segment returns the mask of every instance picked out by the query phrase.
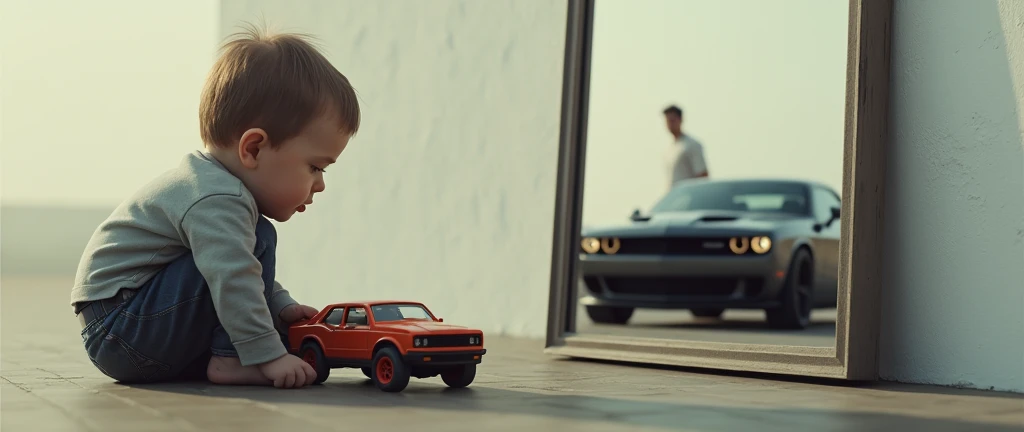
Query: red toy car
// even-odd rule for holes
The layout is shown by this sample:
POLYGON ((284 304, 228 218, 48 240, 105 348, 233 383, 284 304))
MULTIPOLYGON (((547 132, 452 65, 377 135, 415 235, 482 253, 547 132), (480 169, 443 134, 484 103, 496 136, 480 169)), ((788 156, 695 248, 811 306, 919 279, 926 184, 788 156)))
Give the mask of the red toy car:
POLYGON ((317 373, 316 385, 327 379, 332 368, 358 368, 384 392, 401 392, 408 384, 410 377, 425 378, 440 375, 445 384, 455 388, 468 386, 475 378, 476 368, 485 353, 482 331, 443 323, 443 319, 437 318, 421 303, 408 301, 372 301, 339 303, 328 305, 312 318, 291 324, 289 332, 289 351, 310 364, 317 373))

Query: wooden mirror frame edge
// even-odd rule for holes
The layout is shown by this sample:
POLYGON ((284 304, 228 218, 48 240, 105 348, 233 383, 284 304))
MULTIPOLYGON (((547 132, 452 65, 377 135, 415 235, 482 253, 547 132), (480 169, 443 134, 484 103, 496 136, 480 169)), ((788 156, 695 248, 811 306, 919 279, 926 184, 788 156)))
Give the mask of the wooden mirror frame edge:
POLYGON ((882 273, 885 161, 889 97, 890 45, 892 34, 892 0, 850 0, 841 222, 838 299, 835 346, 831 348, 820 347, 686 341, 634 337, 574 334, 576 307, 569 300, 570 287, 575 287, 577 248, 570 246, 579 244, 582 209, 582 182, 584 169, 594 0, 568 0, 562 97, 560 139, 557 176, 548 320, 544 353, 557 356, 635 363, 690 367, 863 381, 876 380, 882 273))

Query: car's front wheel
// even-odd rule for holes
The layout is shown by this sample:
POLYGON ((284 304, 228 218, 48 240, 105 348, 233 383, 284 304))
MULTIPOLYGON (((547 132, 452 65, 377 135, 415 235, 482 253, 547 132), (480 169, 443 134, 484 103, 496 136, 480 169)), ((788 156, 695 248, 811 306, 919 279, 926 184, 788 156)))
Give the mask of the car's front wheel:
POLYGON ((306 341, 302 346, 300 352, 303 360, 313 368, 317 375, 317 377, 312 384, 319 384, 325 381, 329 376, 330 372, 330 368, 327 363, 325 355, 317 342, 313 341, 306 341))
POLYGON ((441 373, 441 377, 443 382, 450 387, 455 388, 460 388, 465 387, 472 383, 475 378, 476 364, 467 364, 454 367, 441 373))
POLYGON ((809 326, 811 313, 813 308, 814 263, 809 251, 801 248, 794 255, 790 265, 789 270, 780 294, 780 306, 765 311, 769 327, 777 329, 803 329, 809 326))
POLYGON ((624 324, 628 322, 634 312, 633 308, 614 307, 602 306, 586 306, 587 315, 596 323, 607 324, 624 324))
POLYGON ((389 346, 380 349, 373 357, 373 375, 372 380, 379 389, 386 392, 400 392, 408 385, 410 378, 410 369, 404 362, 396 349, 389 346))

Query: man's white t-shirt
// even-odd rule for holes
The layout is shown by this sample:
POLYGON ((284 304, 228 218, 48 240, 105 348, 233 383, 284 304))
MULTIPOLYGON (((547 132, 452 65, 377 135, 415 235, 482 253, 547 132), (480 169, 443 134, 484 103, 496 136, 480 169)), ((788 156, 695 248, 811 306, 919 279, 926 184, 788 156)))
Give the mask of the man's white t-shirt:
POLYGON ((706 172, 707 168, 702 145, 696 140, 686 135, 684 135, 672 143, 668 151, 667 160, 669 179, 669 188, 673 187, 678 181, 696 177, 700 174, 706 172))

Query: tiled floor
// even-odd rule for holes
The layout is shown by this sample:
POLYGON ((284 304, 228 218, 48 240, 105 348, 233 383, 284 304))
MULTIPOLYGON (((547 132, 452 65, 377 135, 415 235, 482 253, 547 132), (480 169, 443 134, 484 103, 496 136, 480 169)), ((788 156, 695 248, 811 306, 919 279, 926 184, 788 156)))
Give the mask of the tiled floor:
POLYGON ((389 394, 378 391, 356 370, 336 370, 324 385, 297 390, 247 387, 221 387, 198 383, 130 387, 111 382, 92 367, 82 351, 75 320, 66 313, 67 279, 5 279, 0 282, 0 431, 135 431, 328 430, 561 431, 775 431, 825 430, 830 431, 1024 431, 1024 396, 920 386, 881 384, 864 387, 831 386, 819 383, 687 372, 554 359, 541 355, 541 341, 489 338, 488 355, 470 389, 448 390, 437 378, 413 381, 404 393, 389 394))

